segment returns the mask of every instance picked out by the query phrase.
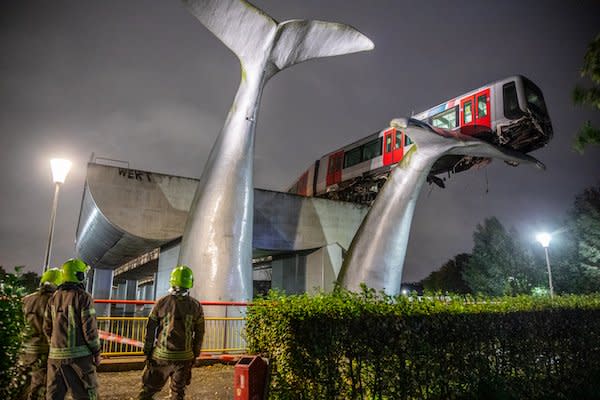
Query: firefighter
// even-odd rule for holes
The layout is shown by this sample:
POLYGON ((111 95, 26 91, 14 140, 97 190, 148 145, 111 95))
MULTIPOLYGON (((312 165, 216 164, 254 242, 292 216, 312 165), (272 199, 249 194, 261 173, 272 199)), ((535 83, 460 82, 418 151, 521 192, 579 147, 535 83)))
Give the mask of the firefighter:
POLYGON ((49 300, 45 312, 43 330, 49 340, 50 347, 49 351, 46 400, 64 399, 70 389, 73 400, 97 399, 97 383, 96 368, 100 363, 100 347, 95 312, 91 295, 86 292, 83 285, 86 273, 89 268, 84 262, 78 259, 71 259, 63 264, 62 269, 63 282, 49 300))
POLYGON ((193 274, 190 268, 183 266, 178 266, 171 272, 170 281, 170 293, 157 301, 152 310, 148 319, 144 349, 144 353, 147 359, 142 378, 142 388, 139 395, 140 400, 152 399, 154 395, 161 390, 170 376, 170 383, 171 399, 184 400, 185 387, 191 382, 191 370, 195 359, 199 356, 204 333, 204 316, 202 307, 198 301, 190 296, 188 291, 193 285, 193 274))
POLYGON ((23 298, 23 311, 27 324, 21 353, 19 361, 21 365, 25 379, 24 390, 19 399, 40 400, 45 399, 47 364, 49 347, 47 339, 42 330, 43 321, 45 309, 49 299, 63 279, 60 268, 50 268, 43 273, 41 278, 40 287, 37 291, 23 298))

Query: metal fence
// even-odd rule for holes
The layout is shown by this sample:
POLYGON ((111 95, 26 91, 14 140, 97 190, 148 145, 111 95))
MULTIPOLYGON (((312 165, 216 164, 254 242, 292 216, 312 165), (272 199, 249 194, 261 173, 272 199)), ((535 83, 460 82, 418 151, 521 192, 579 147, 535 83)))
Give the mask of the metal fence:
MULTIPOLYGON (((205 333, 202 348, 202 354, 240 354, 246 352, 246 343, 243 337, 246 303, 230 302, 201 302, 205 311, 205 333)), ((147 316, 98 316, 97 318, 102 348, 102 355, 106 357, 115 356, 124 356, 143 355, 142 348, 146 332, 147 316)), ((107 303, 114 306, 120 304, 142 306, 155 303, 150 301, 112 300, 95 300, 96 303, 107 303)))

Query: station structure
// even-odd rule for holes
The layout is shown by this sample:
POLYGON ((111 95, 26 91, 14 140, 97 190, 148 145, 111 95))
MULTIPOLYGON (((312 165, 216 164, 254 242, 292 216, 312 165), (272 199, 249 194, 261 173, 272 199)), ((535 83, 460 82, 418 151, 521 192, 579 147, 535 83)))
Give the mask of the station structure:
MULTIPOLYGON (((87 169, 76 235, 76 251, 79 257, 92 267, 88 287, 95 299, 142 300, 154 300, 167 293, 169 286, 169 274, 178 261, 181 239, 195 191, 198 185, 197 179, 139 170, 96 162, 89 162, 87 169)), ((368 210, 367 206, 354 203, 331 200, 260 189, 254 189, 253 253, 252 266, 255 294, 270 287, 284 290, 288 294, 331 290, 340 270, 345 253, 368 210)), ((133 305, 122 304, 111 307, 121 308, 119 314, 132 315, 147 311, 133 305)), ((109 315, 111 311, 109 305, 97 304, 99 315, 109 315)))

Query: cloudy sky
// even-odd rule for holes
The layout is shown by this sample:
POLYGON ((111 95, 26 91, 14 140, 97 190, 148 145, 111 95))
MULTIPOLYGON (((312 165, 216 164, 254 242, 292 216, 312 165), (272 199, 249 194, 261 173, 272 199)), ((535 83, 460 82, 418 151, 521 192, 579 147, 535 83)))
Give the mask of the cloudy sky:
MULTIPOLYGON (((257 127, 255 173, 256 187, 283 191, 308 165, 324 154, 386 126, 391 118, 410 115, 486 83, 515 74, 524 74, 543 90, 556 135, 547 147, 532 153, 548 165, 545 172, 526 166, 514 168, 497 161, 483 169, 455 175, 447 183, 447 189, 425 186, 417 206, 404 271, 404 281, 419 280, 454 255, 472 249, 472 231, 487 217, 496 215, 505 226, 513 226, 530 238, 539 229, 558 229, 577 192, 600 181, 600 147, 579 155, 570 148, 575 131, 586 119, 600 125, 600 114, 573 106, 570 97, 587 45, 600 31, 600 1, 503 1, 263 0, 253 2, 279 21, 298 18, 344 22, 356 27, 375 43, 374 51, 307 62, 278 74, 265 89, 257 127)), ((56 1, 1 2, 0 9, 0 218, 0 265, 7 267, 23 264, 38 272, 43 264, 53 191, 48 159, 61 156, 72 160, 75 166, 61 190, 51 264, 58 265, 74 253, 74 240, 87 164, 92 156, 128 161, 131 168, 199 178, 211 146, 223 123, 238 86, 240 74, 238 60, 177 1, 149 0, 56 1)))

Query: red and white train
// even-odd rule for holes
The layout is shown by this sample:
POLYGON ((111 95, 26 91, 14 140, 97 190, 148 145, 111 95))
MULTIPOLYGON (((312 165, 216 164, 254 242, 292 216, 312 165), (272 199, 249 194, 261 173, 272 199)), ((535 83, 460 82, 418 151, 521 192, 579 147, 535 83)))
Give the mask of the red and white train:
MULTIPOLYGON (((463 134, 476 137, 496 145, 522 152, 530 152, 547 144, 552 135, 552 128, 541 90, 530 80, 522 76, 513 76, 473 90, 413 116, 409 122, 436 130, 459 131, 463 134)), ((385 182, 391 169, 399 162, 410 147, 414 145, 409 137, 401 130, 387 128, 325 155, 310 166, 289 189, 288 192, 306 196, 324 197, 364 203, 371 202, 385 182)), ((435 175, 464 171, 478 164, 487 163, 487 159, 464 156, 447 156, 440 159, 433 167, 427 181, 443 186, 443 180, 435 175)))

